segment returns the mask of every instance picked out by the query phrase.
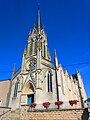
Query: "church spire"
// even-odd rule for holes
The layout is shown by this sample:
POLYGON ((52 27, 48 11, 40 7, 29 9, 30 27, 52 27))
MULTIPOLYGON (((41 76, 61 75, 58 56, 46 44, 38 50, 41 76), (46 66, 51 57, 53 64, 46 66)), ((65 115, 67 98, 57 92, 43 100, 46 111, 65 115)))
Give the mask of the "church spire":
POLYGON ((38 4, 38 22, 37 20, 38 24, 38 31, 40 28, 41 21, 40 14, 40 4, 38 4))
POLYGON ((40 3, 38 3, 38 13, 37 18, 36 27, 38 31, 42 29, 43 27, 42 26, 40 13, 40 3))

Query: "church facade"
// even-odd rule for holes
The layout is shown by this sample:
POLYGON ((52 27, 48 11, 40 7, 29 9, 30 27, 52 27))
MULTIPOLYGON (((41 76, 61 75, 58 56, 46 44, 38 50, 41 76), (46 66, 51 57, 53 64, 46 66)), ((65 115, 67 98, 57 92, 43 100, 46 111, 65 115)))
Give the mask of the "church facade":
POLYGON ((28 40, 28 45, 29 46, 25 47, 22 60, 22 64, 21 69, 17 72, 16 73, 14 68, 13 71, 10 86, 9 95, 9 99, 8 106, 14 109, 20 108, 21 106, 25 105, 29 105, 34 102, 35 103, 37 104, 37 108, 40 108, 40 105, 45 102, 55 103, 57 101, 63 101, 67 102, 70 100, 78 100, 78 106, 79 108, 84 107, 84 102, 86 99, 86 93, 83 82, 82 77, 80 74, 81 73, 77 71, 76 74, 70 75, 69 75, 67 70, 64 70, 61 64, 59 66, 58 61, 58 59, 56 53, 56 51, 54 51, 54 62, 51 61, 51 57, 48 49, 47 36, 44 30, 44 28, 41 22, 40 11, 39 7, 38 9, 38 13, 37 22, 34 26, 33 30, 30 33, 29 31, 28 40))

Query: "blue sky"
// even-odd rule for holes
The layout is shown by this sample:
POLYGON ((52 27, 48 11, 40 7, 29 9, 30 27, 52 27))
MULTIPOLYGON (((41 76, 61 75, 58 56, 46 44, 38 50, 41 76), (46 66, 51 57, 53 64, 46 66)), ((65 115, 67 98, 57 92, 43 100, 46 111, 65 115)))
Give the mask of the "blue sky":
MULTIPOLYGON (((41 12, 41 18, 46 32, 48 36, 48 44, 52 58, 53 61, 53 53, 54 49, 56 49, 59 61, 63 66, 69 64, 85 62, 89 62, 90 60, 90 1, 88 0, 40 0, 41 12)), ((6 79, 11 77, 11 71, 13 67, 14 63, 15 65, 16 63, 17 69, 21 66, 23 49, 27 44, 26 40, 28 39, 28 33, 30 29, 32 29, 37 17, 37 0, 0 0, 0 79, 6 79)), ((76 69, 79 69, 82 75, 84 82, 88 98, 89 96, 90 98, 90 64, 86 64, 84 65, 68 67, 64 67, 65 70, 66 68, 69 72, 69 74, 75 73, 76 69)))

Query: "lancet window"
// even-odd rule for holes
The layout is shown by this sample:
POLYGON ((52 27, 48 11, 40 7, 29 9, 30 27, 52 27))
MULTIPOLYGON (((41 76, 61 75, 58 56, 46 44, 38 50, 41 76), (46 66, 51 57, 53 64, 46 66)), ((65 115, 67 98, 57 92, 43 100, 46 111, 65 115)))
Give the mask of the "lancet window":
POLYGON ((31 42, 30 53, 31 56, 33 52, 33 39, 31 42))
POLYGON ((52 92, 52 74, 50 70, 47 76, 48 82, 48 92, 52 92))
POLYGON ((34 53, 35 54, 37 54, 37 48, 36 50, 37 46, 37 41, 35 41, 34 53))
POLYGON ((17 82, 15 84, 14 95, 14 97, 17 97, 18 86, 19 84, 19 80, 17 80, 17 82))

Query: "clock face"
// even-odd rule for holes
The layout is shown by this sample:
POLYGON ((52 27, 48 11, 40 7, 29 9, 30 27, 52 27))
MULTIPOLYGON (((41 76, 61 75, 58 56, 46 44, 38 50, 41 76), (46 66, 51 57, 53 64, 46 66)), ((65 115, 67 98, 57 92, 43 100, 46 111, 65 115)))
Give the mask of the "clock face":
POLYGON ((36 67, 36 60, 35 59, 33 60, 29 60, 26 64, 26 70, 30 71, 31 69, 31 71, 35 69, 36 67))

